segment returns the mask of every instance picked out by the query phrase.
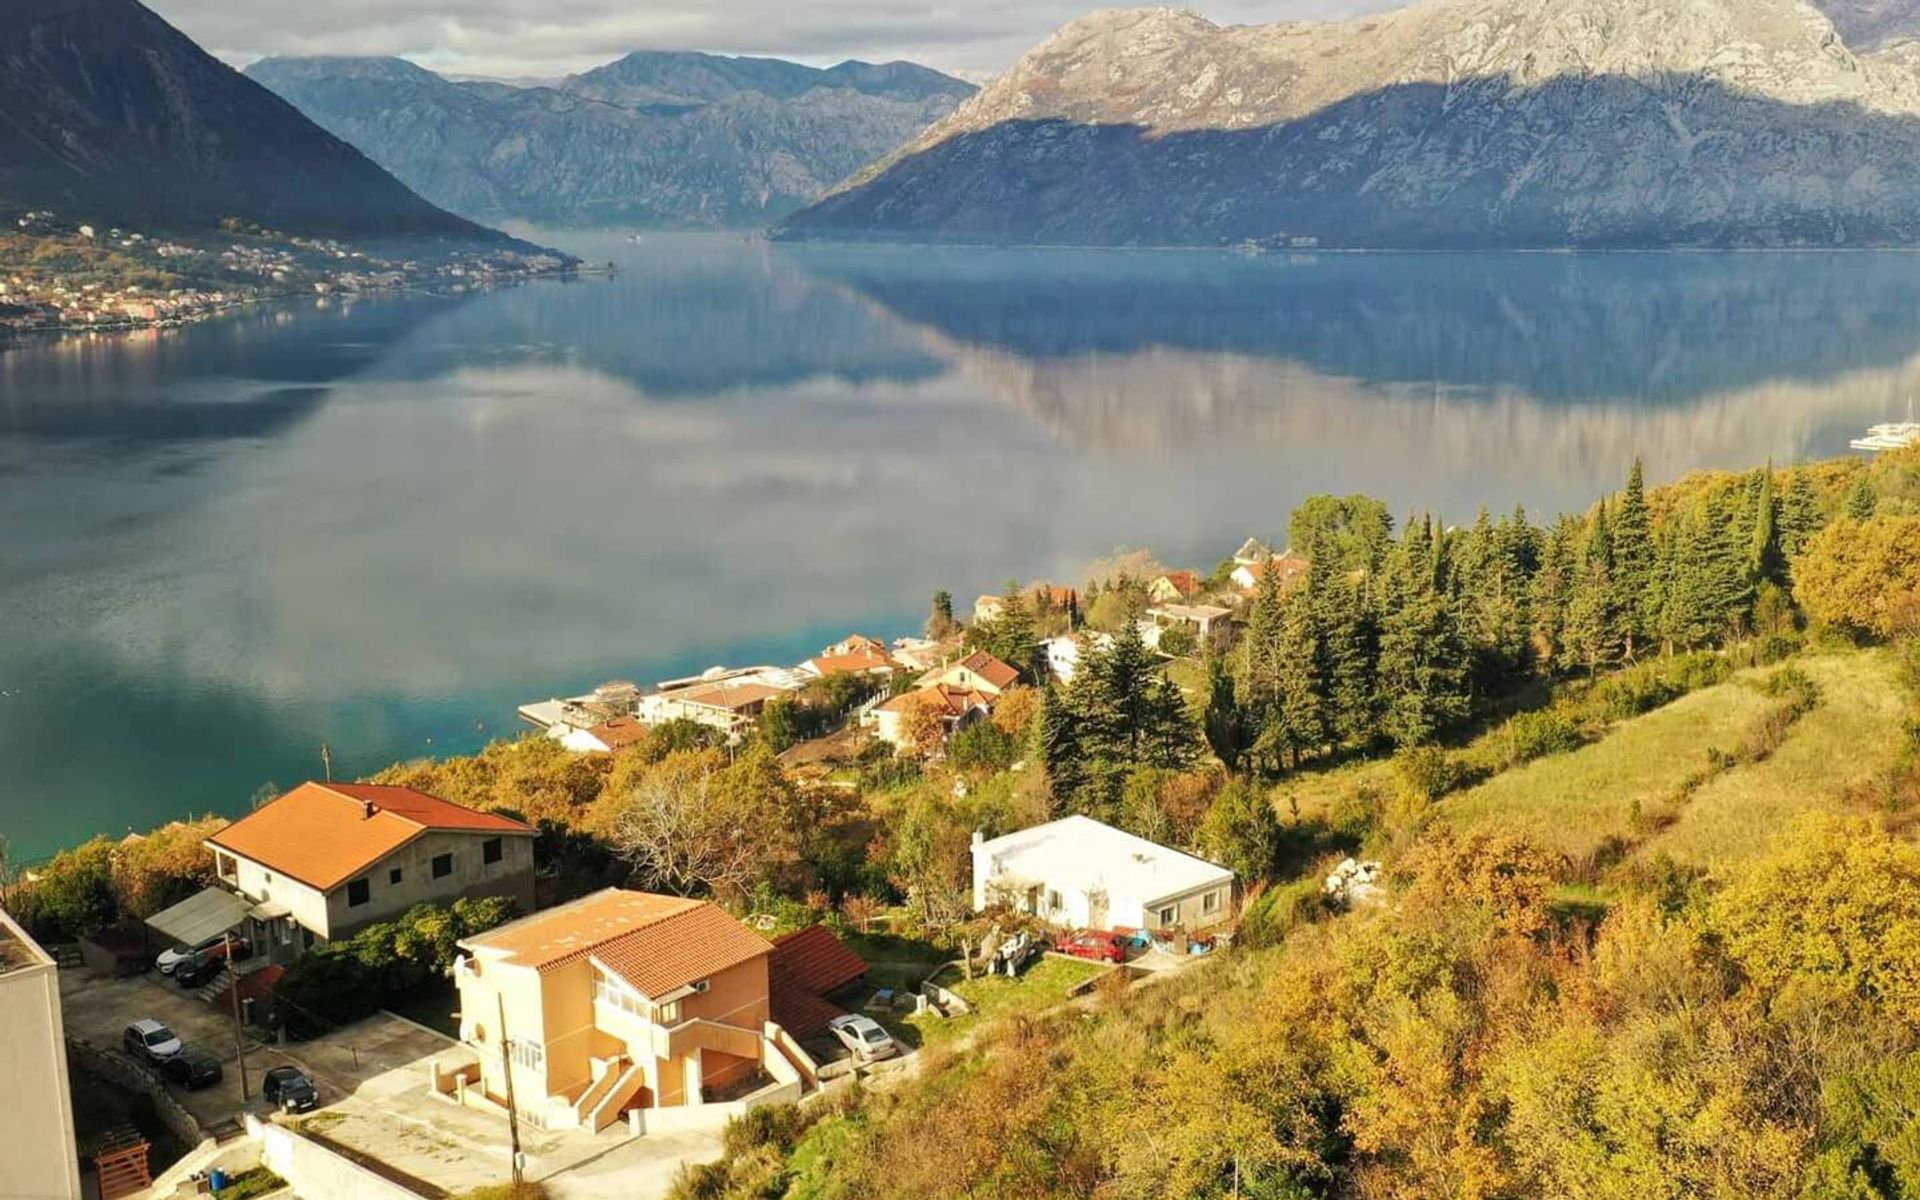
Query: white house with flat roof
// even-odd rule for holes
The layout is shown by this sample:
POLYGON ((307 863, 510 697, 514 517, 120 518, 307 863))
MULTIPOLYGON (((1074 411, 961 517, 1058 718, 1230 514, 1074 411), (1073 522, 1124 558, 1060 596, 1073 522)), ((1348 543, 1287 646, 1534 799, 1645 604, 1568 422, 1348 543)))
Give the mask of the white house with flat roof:
POLYGON ((974 910, 1003 906, 1034 914, 1055 925, 1095 928, 1127 927, 1195 932, 1226 921, 1230 915, 1235 877, 1230 869, 1155 843, 1077 814, 990 840, 975 832, 972 848, 974 910))

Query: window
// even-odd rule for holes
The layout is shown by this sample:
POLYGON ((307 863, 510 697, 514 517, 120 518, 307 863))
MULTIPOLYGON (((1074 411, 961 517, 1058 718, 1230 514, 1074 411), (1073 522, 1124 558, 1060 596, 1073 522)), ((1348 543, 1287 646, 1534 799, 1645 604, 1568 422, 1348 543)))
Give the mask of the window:
POLYGON ((1220 903, 1220 895, 1217 891, 1206 893, 1202 898, 1202 913, 1212 914, 1218 910, 1220 903))
POLYGON ((488 865, 500 862, 503 856, 503 850, 502 839, 497 837, 485 840, 482 844, 482 856, 483 864, 488 865))
POLYGON ((656 1007, 654 1020, 659 1024, 669 1026, 680 1023, 682 1015, 680 1001, 676 1000, 656 1007))
POLYGON ((268 884, 273 883, 273 874, 269 871, 265 871, 263 874, 263 881, 268 884))
POLYGON ((1158 915, 1158 920, 1161 927, 1166 928, 1174 925, 1177 918, 1177 907, 1173 906, 1160 908, 1158 915))
POLYGON ((1062 906, 1062 896, 1056 891, 1050 889, 1047 893, 1046 903, 1048 912, 1058 911, 1062 906))
POLYGON ((509 1041, 511 1058, 515 1067, 540 1072, 544 1067, 544 1058, 543 1047, 537 1042, 512 1037, 509 1041))
POLYGON ((434 856, 431 862, 431 877, 438 879, 451 874, 453 867, 453 857, 451 853, 447 853, 434 856))
POLYGON ((347 888, 348 907, 357 907, 367 904, 370 899, 370 881, 366 878, 349 881, 347 888))
POLYGON ((392 867, 389 872, 389 882, 390 886, 396 886, 402 883, 403 877, 403 869, 399 867, 392 867))

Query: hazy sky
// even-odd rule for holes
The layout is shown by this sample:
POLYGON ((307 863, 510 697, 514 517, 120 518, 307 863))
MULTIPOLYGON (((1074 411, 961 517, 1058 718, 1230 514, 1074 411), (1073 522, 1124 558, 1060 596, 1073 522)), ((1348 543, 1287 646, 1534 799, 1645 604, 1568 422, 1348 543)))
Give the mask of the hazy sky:
MULTIPOLYGON (((1094 0, 643 0, 146 0, 149 5, 208 49, 238 66, 267 55, 338 54, 398 54, 445 72, 503 76, 547 76, 588 69, 635 49, 688 49, 785 57, 825 65, 853 57, 877 62, 902 57, 979 80, 997 73, 1056 26, 1103 5, 1094 0)), ((1222 23, 1260 22, 1348 15, 1395 6, 1394 0, 1215 0, 1191 6, 1222 23)))

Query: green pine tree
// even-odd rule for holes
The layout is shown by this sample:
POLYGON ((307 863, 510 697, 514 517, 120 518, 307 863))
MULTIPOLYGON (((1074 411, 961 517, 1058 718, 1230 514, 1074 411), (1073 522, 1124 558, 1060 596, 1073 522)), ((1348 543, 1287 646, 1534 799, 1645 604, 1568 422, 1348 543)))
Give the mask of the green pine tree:
POLYGON ((1432 521, 1412 522, 1383 573, 1379 673, 1383 732, 1399 747, 1422 745, 1466 716, 1470 706, 1469 656, 1452 607, 1434 584, 1432 521))
POLYGON ((1869 520, 1874 516, 1877 506, 1877 497, 1871 480, 1866 473, 1862 472, 1848 492, 1844 506, 1844 514, 1851 519, 1862 521, 1869 520))
POLYGON ((1287 604, 1278 655, 1279 678, 1273 724, 1278 732, 1278 747, 1293 765, 1324 748, 1328 743, 1324 651, 1309 595, 1297 595, 1287 604))
POLYGON ((1755 588, 1767 582, 1783 586, 1786 582, 1786 559, 1781 546, 1779 531, 1780 512, 1774 486, 1773 470, 1769 462, 1753 500, 1754 508, 1748 546, 1748 575, 1755 588))
POLYGON ((1780 539, 1782 552, 1789 563, 1800 554, 1811 537, 1821 529, 1825 522, 1818 495, 1809 471, 1797 468, 1791 472, 1788 487, 1781 506, 1780 521, 1780 539))
POLYGON ((1636 657, 1640 646, 1656 638, 1660 616, 1659 574, 1650 514, 1646 499, 1642 461, 1636 455, 1613 521, 1612 538, 1612 579, 1623 604, 1627 635, 1624 652, 1628 660, 1636 657))

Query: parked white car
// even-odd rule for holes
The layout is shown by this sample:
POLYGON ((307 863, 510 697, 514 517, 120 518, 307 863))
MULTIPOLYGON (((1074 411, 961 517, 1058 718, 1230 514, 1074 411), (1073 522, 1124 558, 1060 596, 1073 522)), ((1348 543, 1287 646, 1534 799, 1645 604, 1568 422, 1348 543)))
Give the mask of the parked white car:
POLYGON ((858 1060, 870 1062, 891 1057, 898 1053, 898 1046, 890 1034, 874 1020, 862 1015, 854 1014, 834 1018, 829 1024, 828 1029, 858 1060))
POLYGON ((181 1040, 165 1025, 155 1019, 140 1019, 128 1025, 123 1033, 123 1046, 135 1059, 151 1064, 157 1064, 180 1053, 183 1048, 181 1040))
POLYGON ((216 935, 191 946, 182 944, 174 946, 162 952, 155 960, 155 966, 161 974, 170 976, 181 963, 222 942, 222 936, 216 935))

